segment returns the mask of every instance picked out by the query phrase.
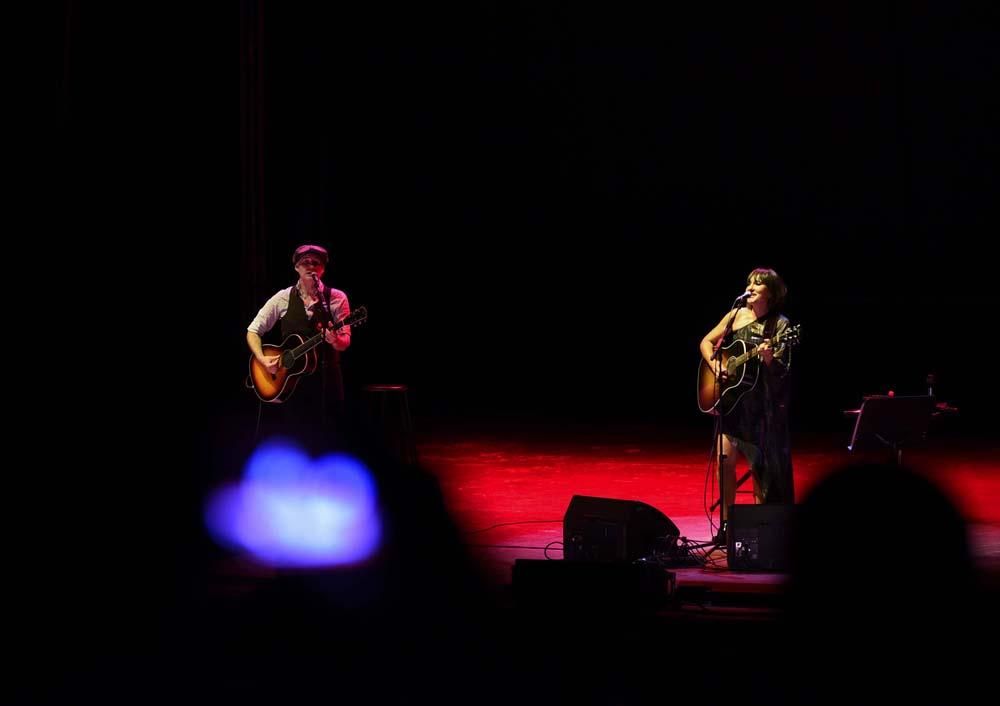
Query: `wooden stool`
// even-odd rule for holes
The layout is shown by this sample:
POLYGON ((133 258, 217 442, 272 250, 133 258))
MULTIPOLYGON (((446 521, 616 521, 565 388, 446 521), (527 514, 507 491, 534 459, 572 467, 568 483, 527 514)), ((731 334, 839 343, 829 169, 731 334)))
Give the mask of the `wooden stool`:
MULTIPOLYGON (((753 494, 754 490, 738 490, 742 485, 752 477, 752 471, 748 470, 736 481, 736 494, 753 494)), ((709 512, 713 512, 719 506, 721 501, 717 499, 712 505, 709 512)))

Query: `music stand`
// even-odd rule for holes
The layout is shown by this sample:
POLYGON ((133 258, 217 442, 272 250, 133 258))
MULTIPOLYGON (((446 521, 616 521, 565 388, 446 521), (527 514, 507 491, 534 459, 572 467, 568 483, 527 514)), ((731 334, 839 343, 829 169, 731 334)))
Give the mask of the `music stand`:
POLYGON ((925 440, 930 420, 935 408, 935 398, 929 395, 913 396, 894 396, 874 395, 864 397, 858 413, 848 450, 853 452, 859 444, 865 444, 876 440, 892 449, 895 463, 902 464, 902 447, 925 440))

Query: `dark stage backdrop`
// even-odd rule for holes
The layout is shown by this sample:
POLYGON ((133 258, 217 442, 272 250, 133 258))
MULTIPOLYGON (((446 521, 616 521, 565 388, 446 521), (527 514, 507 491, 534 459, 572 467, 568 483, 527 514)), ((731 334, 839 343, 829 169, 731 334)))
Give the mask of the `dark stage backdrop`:
POLYGON ((970 425, 988 410, 980 400, 977 343, 990 327, 981 317, 992 307, 983 248, 996 231, 995 49, 987 41, 988 18, 967 7, 888 4, 823 9, 578 7, 574 4, 482 3, 456 8, 300 8, 244 2, 244 37, 260 49, 243 65, 246 105, 261 121, 244 132, 244 149, 260 150, 252 171, 261 188, 242 195, 263 216, 256 226, 243 228, 245 268, 257 277, 240 279, 243 310, 232 312, 230 355, 242 363, 242 329, 258 302, 294 278, 288 256, 297 242, 320 241, 333 252, 327 279, 370 308, 371 322, 357 333, 347 361, 353 382, 402 381, 412 384, 418 413, 428 416, 538 416, 546 418, 700 423, 693 397, 698 344, 757 266, 775 267, 790 286, 787 314, 804 329, 796 356, 796 414, 800 428, 836 428, 865 393, 922 393, 932 372, 939 395, 961 406, 970 425))
POLYGON ((150 374, 144 358, 116 356, 121 386, 154 410, 181 406, 187 420, 240 426, 257 408, 242 386, 246 368, 245 327, 260 303, 294 278, 289 254, 299 242, 320 242, 333 253, 327 279, 371 311, 345 359, 349 384, 409 382, 417 418, 526 418, 703 425, 694 398, 699 339, 718 321, 754 266, 777 268, 790 286, 787 313, 804 331, 795 359, 795 417, 800 429, 836 429, 865 393, 922 393, 928 373, 937 375, 936 392, 962 409, 961 425, 989 429, 988 358, 995 284, 987 251, 998 228, 995 16, 976 4, 878 3, 836 8, 715 8, 488 2, 421 7, 343 3, 312 7, 244 0, 228 14, 117 10, 66 1, 61 72, 65 195, 67 286, 117 307, 106 328, 139 326, 146 346, 165 358, 155 386, 132 385, 150 374), (137 271, 144 278, 138 291, 123 291, 119 277, 137 271), (162 376, 180 365, 198 384, 162 376))

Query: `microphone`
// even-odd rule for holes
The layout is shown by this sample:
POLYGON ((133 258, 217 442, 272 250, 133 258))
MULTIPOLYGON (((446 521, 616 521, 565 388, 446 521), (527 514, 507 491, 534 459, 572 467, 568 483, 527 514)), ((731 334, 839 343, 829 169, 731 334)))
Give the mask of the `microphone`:
POLYGON ((736 302, 740 302, 741 303, 746 301, 752 294, 751 292, 744 292, 744 293, 738 296, 735 300, 736 302))
POLYGON ((316 290, 316 295, 319 299, 322 305, 322 309, 326 313, 327 319, 332 321, 332 316, 327 299, 321 294, 320 282, 316 273, 312 271, 311 275, 313 279, 316 290))

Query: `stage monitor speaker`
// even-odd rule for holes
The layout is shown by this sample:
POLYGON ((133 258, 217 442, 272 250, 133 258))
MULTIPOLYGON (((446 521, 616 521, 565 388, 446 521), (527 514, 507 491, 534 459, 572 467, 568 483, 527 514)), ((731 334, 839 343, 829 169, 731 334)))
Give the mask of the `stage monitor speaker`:
POLYGON ((641 557, 649 556, 657 550, 668 553, 676 546, 679 531, 675 524, 656 508, 640 501, 574 495, 565 513, 563 527, 565 561, 631 562, 641 557))
POLYGON ((727 535, 727 558, 729 569, 737 570, 782 572, 788 570, 789 544, 789 529, 795 506, 790 504, 757 505, 737 504, 730 507, 727 535))

